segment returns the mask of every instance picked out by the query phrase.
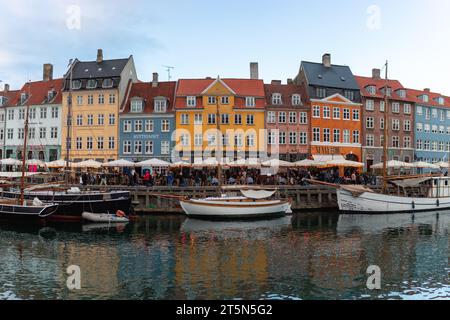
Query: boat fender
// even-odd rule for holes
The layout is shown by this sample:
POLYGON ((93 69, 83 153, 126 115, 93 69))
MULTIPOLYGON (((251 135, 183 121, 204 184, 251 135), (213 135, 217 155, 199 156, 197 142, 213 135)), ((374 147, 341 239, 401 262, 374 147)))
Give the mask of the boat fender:
POLYGON ((126 217, 126 215, 122 210, 118 210, 116 213, 116 216, 122 218, 126 217))
POLYGON ((437 207, 441 206, 440 205, 440 202, 438 198, 436 202, 437 207))
POLYGON ((412 205, 412 209, 415 209, 415 202, 413 200, 412 205))

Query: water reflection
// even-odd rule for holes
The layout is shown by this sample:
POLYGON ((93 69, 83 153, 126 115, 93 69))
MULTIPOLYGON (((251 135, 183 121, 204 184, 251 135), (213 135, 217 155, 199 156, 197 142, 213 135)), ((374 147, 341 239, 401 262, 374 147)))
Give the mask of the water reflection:
POLYGON ((0 299, 14 298, 27 299, 253 299, 285 299, 450 298, 449 273, 449 245, 450 213, 383 216, 339 215, 333 212, 298 214, 270 221, 238 222, 216 222, 187 219, 178 216, 150 217, 125 225, 108 226, 104 225, 30 226, 0 224, 0 299), (80 265, 82 272, 82 291, 70 292, 65 287, 65 269, 71 264, 80 265), (374 292, 366 289, 366 269, 371 264, 379 265, 382 270, 383 290, 374 292))

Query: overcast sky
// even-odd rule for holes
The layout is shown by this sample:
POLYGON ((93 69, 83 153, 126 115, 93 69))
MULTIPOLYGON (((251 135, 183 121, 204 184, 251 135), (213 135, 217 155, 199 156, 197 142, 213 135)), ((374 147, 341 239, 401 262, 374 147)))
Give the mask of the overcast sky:
POLYGON ((307 1, 299 0, 229 0, 225 1, 201 0, 126 0, 0 0, 2 16, 0 20, 0 80, 16 89, 29 79, 36 80, 42 79, 42 63, 54 63, 56 77, 62 77, 69 59, 95 60, 97 48, 103 48, 106 59, 134 56, 139 78, 144 81, 150 81, 152 72, 159 72, 161 80, 168 80, 164 65, 176 67, 172 72, 173 79, 213 76, 230 77, 249 77, 249 61, 258 61, 260 66, 260 76, 265 80, 293 78, 297 74, 301 60, 320 61, 324 52, 332 53, 332 63, 349 65, 356 75, 370 75, 373 67, 382 67, 386 59, 390 61, 390 77, 400 80, 405 86, 420 89, 427 87, 450 96, 448 76, 450 72, 450 18, 450 0, 398 0, 394 1, 336 0, 307 1))

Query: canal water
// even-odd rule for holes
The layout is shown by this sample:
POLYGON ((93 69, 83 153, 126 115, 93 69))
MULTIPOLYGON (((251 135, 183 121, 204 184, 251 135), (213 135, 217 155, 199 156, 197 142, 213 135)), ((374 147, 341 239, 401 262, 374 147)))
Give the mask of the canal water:
POLYGON ((29 226, 0 223, 0 299, 450 299, 450 269, 449 265, 450 225, 450 213, 382 216, 352 216, 327 213, 303 213, 276 220, 252 222, 211 222, 188 219, 179 216, 142 218, 125 226, 109 227, 105 225, 29 226), (380 266, 381 274, 381 290, 367 289, 367 268, 372 265, 380 266), (67 268, 72 265, 80 266, 81 290, 67 290, 67 268))

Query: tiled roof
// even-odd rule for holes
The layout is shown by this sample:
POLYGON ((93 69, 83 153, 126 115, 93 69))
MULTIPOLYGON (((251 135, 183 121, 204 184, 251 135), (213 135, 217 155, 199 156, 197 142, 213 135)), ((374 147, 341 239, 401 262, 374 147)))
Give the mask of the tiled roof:
POLYGON ((446 107, 450 107, 450 99, 438 93, 424 91, 424 90, 407 89, 408 97, 410 97, 416 103, 427 106, 446 107), (425 102, 419 98, 420 96, 425 95, 425 94, 429 96, 429 101, 425 102), (437 100, 440 96, 444 98, 444 105, 439 104, 437 100))
POLYGON ((31 94, 30 98, 25 104, 35 105, 50 104, 62 104, 62 94, 61 92, 63 83, 63 79, 54 79, 56 80, 31 82, 24 85, 15 98, 11 103, 11 105, 20 105, 20 97, 22 93, 31 94), (47 101, 48 91, 54 90, 56 95, 51 101, 47 101))
MULTIPOLYGON (((379 98, 381 99, 385 97, 383 90, 386 85, 386 79, 375 79, 370 77, 354 76, 359 86, 363 96, 367 98, 379 98), (367 86, 376 86, 376 94, 370 94, 367 90, 367 86)), ((397 80, 392 80, 388 79, 388 87, 391 88, 391 95, 390 99, 400 100, 405 101, 412 101, 416 100, 408 96, 408 94, 406 91, 406 97, 404 98, 398 95, 397 90, 402 89, 407 89, 397 80)))
POLYGON ((151 82, 140 82, 136 83, 133 83, 126 103, 124 109, 121 113, 129 113, 131 106, 131 100, 134 98, 140 98, 144 100, 144 113, 152 113, 154 109, 154 99, 157 97, 164 97, 168 99, 167 111, 171 113, 174 109, 174 98, 175 94, 176 82, 159 82, 157 87, 153 87, 151 82))
POLYGON ((292 84, 277 84, 271 83, 273 84, 265 84, 265 90, 266 96, 267 106, 272 106, 272 97, 274 93, 278 93, 282 95, 282 105, 277 105, 274 107, 300 107, 298 106, 292 106, 292 96, 295 94, 299 94, 301 97, 302 105, 306 104, 306 97, 303 86, 292 84))
POLYGON ((18 93, 19 95, 20 90, 12 90, 14 91, 8 90, 10 91, 0 91, 0 97, 5 97, 7 100, 5 104, 1 105, 0 106, 0 107, 4 107, 11 106, 11 103, 14 103, 16 100, 18 93))
POLYGON ((307 79, 309 85, 314 86, 318 86, 323 87, 344 89, 353 90, 360 90, 351 70, 348 66, 335 65, 331 65, 331 67, 325 67, 322 63, 318 63, 302 61, 301 66, 305 72, 307 79))
MULTIPOLYGON (((220 79, 239 96, 261 97, 265 97, 264 88, 264 84, 262 80, 244 79, 220 79)), ((177 92, 177 96, 187 96, 192 95, 194 96, 201 95, 204 90, 208 88, 216 79, 209 78, 205 79, 183 79, 179 80, 177 92)))

